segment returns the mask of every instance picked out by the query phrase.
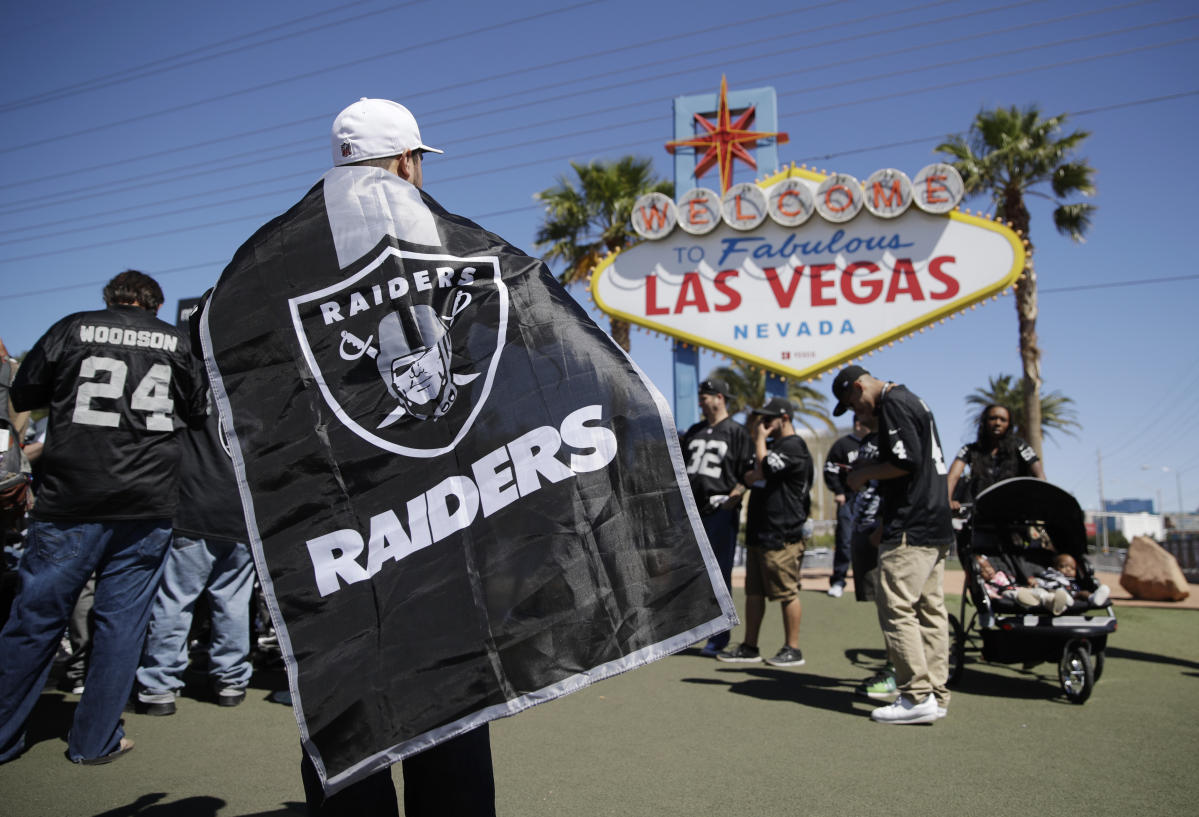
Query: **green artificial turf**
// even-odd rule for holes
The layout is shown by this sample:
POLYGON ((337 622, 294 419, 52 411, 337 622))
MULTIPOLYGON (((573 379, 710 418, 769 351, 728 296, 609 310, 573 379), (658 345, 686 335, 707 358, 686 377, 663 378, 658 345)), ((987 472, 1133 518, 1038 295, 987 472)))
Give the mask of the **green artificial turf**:
MULTIPOLYGON (((499 814, 514 817, 724 815, 1078 815, 1084 817, 1191 814, 1199 800, 1199 718, 1199 612, 1118 608, 1119 630, 1109 640, 1106 668, 1089 702, 1080 706, 1064 701, 1053 664, 1030 668, 983 664, 973 655, 945 719, 931 726, 882 726, 867 717, 874 703, 854 695, 853 686, 881 663, 881 640, 872 606, 805 591, 801 645, 808 663, 795 669, 723 664, 688 651, 492 725, 499 814)), ((298 772, 299 736, 290 709, 266 700, 279 676, 260 673, 244 705, 232 709, 184 696, 174 717, 127 716, 127 730, 138 748, 107 767, 80 767, 65 761, 62 752, 74 696, 47 690, 31 723, 29 752, 0 769, 0 812, 13 817, 280 817, 305 813, 298 772)), ((762 653, 770 656, 782 643, 780 617, 772 604, 763 629, 762 653)))

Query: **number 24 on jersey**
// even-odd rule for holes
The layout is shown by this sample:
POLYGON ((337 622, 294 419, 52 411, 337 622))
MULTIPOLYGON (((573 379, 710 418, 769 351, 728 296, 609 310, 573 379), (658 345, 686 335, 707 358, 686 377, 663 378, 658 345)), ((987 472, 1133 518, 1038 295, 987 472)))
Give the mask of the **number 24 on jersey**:
MULTIPOLYGON (((125 362, 110 357, 92 356, 82 362, 79 376, 81 381, 77 390, 73 421, 80 424, 115 428, 120 427, 122 412, 100 408, 96 402, 101 400, 120 401, 123 397, 129 369, 125 362), (106 373, 106 380, 100 378, 106 373)), ((144 415, 145 426, 148 431, 173 431, 172 415, 174 407, 170 394, 171 369, 166 363, 155 363, 138 383, 130 396, 129 406, 133 411, 144 415)))

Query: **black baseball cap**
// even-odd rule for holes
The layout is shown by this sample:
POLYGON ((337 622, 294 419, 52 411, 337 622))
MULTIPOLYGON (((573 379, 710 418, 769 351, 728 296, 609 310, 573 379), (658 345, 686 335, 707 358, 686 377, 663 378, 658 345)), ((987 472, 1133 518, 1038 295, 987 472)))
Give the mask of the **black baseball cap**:
POLYGON ((719 394, 728 397, 730 392, 728 385, 724 380, 713 378, 709 378, 701 382, 699 386, 699 394, 719 394))
POLYGON ((846 398, 849 387, 862 376, 871 374, 862 367, 857 365, 850 365, 839 372, 834 379, 832 386, 832 392, 838 403, 833 412, 833 416, 839 416, 845 413, 850 407, 846 398))
POLYGON ((762 407, 752 409, 750 413, 770 417, 778 417, 784 415, 791 417, 794 415, 794 405, 788 400, 781 397, 771 397, 762 407))

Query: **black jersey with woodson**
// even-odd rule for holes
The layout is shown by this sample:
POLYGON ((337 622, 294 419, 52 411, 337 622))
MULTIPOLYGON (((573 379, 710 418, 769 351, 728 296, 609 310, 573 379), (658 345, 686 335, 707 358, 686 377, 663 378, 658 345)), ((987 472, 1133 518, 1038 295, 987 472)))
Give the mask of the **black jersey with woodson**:
POLYGON ((747 529, 747 545, 779 550, 787 543, 802 540, 804 526, 810 510, 810 493, 814 476, 814 465, 807 445, 798 434, 772 440, 762 467, 765 477, 764 484, 753 485, 748 508, 747 529))
POLYGON ((709 497, 729 494, 745 474, 753 468, 753 447, 747 431, 743 426, 729 417, 712 426, 703 420, 686 430, 682 440, 683 455, 692 491, 701 514, 711 512, 709 497))
POLYGON ((909 544, 931 546, 949 544, 953 539, 951 515, 947 492, 947 470, 933 414, 925 402, 901 385, 894 385, 885 390, 877 410, 879 423, 878 432, 880 461, 893 464, 907 472, 906 476, 879 481, 883 531, 882 544, 898 544, 905 533, 909 544))
POLYGON ((73 314, 57 322, 37 343, 23 361, 11 390, 13 404, 22 410, 49 406, 46 444, 40 462, 42 475, 33 518, 74 522, 172 517, 176 505, 178 450, 176 431, 182 422, 204 413, 204 396, 199 369, 181 332, 138 306, 116 306, 107 309, 73 314))

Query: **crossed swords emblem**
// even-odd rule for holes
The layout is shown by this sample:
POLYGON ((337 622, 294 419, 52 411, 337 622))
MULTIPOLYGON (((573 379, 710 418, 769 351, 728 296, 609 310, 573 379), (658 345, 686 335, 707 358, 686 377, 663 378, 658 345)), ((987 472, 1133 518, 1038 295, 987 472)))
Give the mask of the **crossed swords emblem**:
POLYGON ((377 357, 379 351, 372 344, 374 337, 373 333, 364 341, 348 331, 344 330, 340 333, 341 339, 339 353, 342 359, 348 361, 354 361, 360 359, 365 353, 373 359, 377 357), (347 351, 347 347, 354 351, 347 351))

